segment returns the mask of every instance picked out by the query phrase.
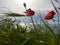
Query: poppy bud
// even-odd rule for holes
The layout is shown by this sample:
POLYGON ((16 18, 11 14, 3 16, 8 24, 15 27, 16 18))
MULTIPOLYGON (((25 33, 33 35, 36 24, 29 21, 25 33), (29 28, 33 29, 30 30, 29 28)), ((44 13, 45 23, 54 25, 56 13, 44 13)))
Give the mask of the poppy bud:
POLYGON ((25 8, 26 10, 26 3, 23 3, 23 5, 25 8))

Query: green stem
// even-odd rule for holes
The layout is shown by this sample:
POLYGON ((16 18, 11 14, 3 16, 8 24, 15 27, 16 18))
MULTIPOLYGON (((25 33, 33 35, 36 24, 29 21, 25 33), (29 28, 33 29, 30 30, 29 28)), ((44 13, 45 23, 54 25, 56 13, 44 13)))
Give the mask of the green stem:
MULTIPOLYGON (((58 15, 59 15, 60 15, 60 14, 57 9, 52 0, 51 1, 51 2, 58 15)), ((58 17, 58 29, 59 27, 59 16, 58 17)))
POLYGON ((33 17, 31 17, 31 20, 34 27, 35 29, 34 20, 33 22, 33 17))

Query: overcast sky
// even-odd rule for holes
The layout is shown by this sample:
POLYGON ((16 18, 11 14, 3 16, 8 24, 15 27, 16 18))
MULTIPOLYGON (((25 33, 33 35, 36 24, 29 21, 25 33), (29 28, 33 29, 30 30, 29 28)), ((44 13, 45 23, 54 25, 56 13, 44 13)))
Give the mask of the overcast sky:
MULTIPOLYGON (((37 10, 45 11, 46 10, 53 10, 53 7, 50 1, 51 0, 0 0, 0 7, 5 7, 9 8, 10 10, 14 12, 23 13, 24 9, 25 10, 23 6, 23 3, 26 3, 27 4, 27 8, 31 8, 31 9, 36 11, 37 10)), ((2 8, 0 8, 0 9, 1 9, 2 8)), ((4 10, 5 10, 5 9, 4 8, 4 10)), ((6 8, 6 10, 7 10, 7 9, 6 8)), ((1 12, 1 11, 0 10, 0 12, 1 12)))
MULTIPOLYGON (((42 12, 46 12, 46 11, 54 10, 53 6, 52 5, 50 0, 0 0, 0 15, 1 13, 8 12, 8 9, 10 9, 12 12, 16 12, 17 13, 23 14, 24 11, 25 11, 24 7, 23 7, 23 3, 26 3, 27 4, 27 9, 30 8, 33 10, 37 12, 38 10, 42 12), (7 8, 9 8, 7 9, 7 8), (5 7, 5 8, 4 8, 5 7)), ((55 4, 58 5, 58 3, 55 4)), ((55 3, 55 2, 54 3, 55 3)), ((57 7, 58 7, 58 6, 57 7)))

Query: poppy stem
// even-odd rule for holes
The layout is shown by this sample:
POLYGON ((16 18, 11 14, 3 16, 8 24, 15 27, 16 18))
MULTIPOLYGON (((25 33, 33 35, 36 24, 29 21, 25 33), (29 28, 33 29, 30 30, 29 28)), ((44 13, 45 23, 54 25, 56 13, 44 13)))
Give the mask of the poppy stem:
POLYGON ((35 27, 32 15, 31 17, 31 19, 34 29, 35 30, 36 30, 35 27))
POLYGON ((26 6, 25 9, 26 10, 27 10, 26 6))

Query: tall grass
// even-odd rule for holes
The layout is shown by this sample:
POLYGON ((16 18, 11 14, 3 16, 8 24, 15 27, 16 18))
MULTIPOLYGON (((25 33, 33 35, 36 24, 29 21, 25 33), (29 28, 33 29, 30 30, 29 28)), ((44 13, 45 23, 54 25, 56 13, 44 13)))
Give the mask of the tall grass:
MULTIPOLYGON (((29 27, 22 27, 21 25, 19 25, 19 23, 15 19, 14 21, 12 19, 7 18, 0 21, 0 45, 60 45, 59 41, 60 42, 60 36, 59 35, 60 35, 60 32, 57 34, 56 35, 53 35, 54 34, 53 32, 51 33, 51 31, 50 31, 51 29, 50 29, 51 27, 48 25, 47 24, 43 24, 42 26, 40 24, 38 25, 38 24, 34 25, 35 27, 32 29, 29 28, 29 27), (30 32, 27 32, 28 29, 27 28, 29 28, 30 29, 30 32), (54 37, 57 36, 57 38, 54 37), (37 30, 35 31, 35 30, 37 30), (40 25, 40 26, 39 25, 40 25), (45 25, 45 26, 44 26, 45 25), (35 29, 34 29, 35 28, 35 29)), ((52 30, 54 30, 52 29, 52 30)), ((45 22, 44 22, 45 23, 45 22)), ((27 26, 27 25, 26 25, 27 26)), ((31 26, 30 26, 31 27, 31 26)))

